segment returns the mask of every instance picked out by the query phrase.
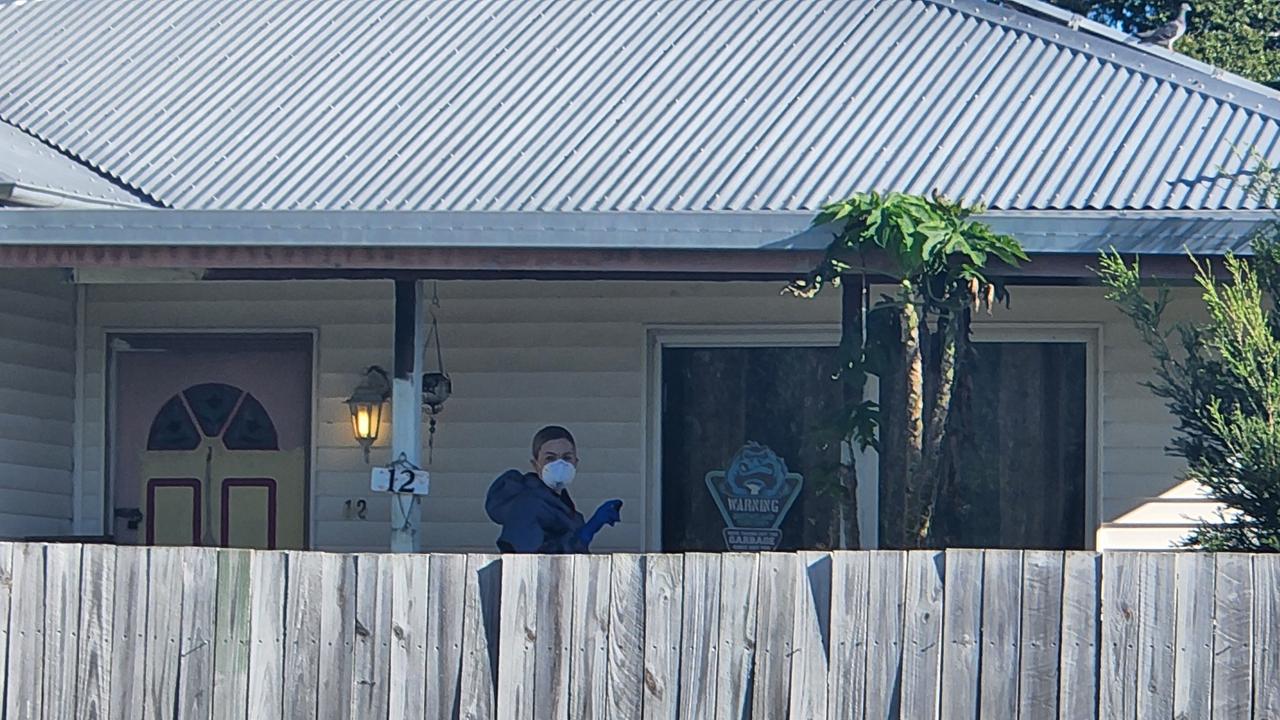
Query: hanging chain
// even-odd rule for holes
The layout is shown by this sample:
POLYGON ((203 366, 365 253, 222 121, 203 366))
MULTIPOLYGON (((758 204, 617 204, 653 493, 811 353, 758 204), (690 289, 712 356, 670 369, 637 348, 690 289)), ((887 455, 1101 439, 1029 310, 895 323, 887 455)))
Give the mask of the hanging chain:
MULTIPOLYGON (((444 368, 441 342, 438 323, 437 311, 441 306, 438 290, 438 281, 433 281, 432 290, 432 297, 430 302, 429 311, 431 319, 431 327, 426 341, 429 346, 434 339, 437 358, 437 367, 440 373, 444 373, 444 368)), ((434 438, 437 423, 434 409, 428 407, 429 417, 428 448, 428 466, 433 464, 434 438)))
POLYGON ((429 346, 434 338, 437 359, 437 368, 442 374, 444 370, 441 339, 438 324, 437 310, 441 307, 438 291, 438 281, 433 283, 432 298, 430 302, 429 312, 431 317, 431 327, 426 342, 429 346))
POLYGON ((431 411, 429 419, 428 450, 428 467, 433 463, 434 437, 436 430, 436 422, 435 413, 431 411))

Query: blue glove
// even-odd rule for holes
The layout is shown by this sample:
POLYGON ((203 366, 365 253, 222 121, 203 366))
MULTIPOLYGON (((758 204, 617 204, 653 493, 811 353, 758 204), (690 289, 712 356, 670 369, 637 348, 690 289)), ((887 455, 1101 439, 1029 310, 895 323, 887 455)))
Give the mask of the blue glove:
POLYGON ((584 545, 589 546, 597 533, 606 525, 613 525, 620 521, 620 512, 623 502, 617 499, 607 501, 600 506, 578 532, 578 536, 584 545))

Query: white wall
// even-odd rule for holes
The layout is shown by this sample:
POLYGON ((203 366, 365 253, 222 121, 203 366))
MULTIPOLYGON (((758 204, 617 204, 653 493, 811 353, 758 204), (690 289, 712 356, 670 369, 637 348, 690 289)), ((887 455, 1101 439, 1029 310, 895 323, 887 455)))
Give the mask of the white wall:
MULTIPOLYGON (((609 496, 625 499, 625 523, 600 535, 599 549, 641 549, 645 540, 646 329, 654 325, 723 324, 771 325, 826 324, 834 331, 839 313, 835 293, 810 301, 782 297, 776 283, 504 282, 441 282, 441 329, 455 392, 443 414, 437 437, 432 492, 425 504, 425 542, 428 549, 491 549, 496 530, 483 514, 482 495, 497 472, 527 463, 529 437, 540 425, 553 422, 570 426, 578 436, 585 461, 575 495, 586 511, 609 496)), ((95 533, 102 500, 104 337, 108 330, 187 328, 315 328, 318 332, 318 426, 315 475, 314 544, 326 550, 384 549, 388 536, 389 510, 386 499, 369 497, 366 466, 351 438, 345 400, 366 365, 390 362, 392 287, 389 282, 322 282, 222 283, 89 287, 88 304, 84 515, 92 520, 80 529, 95 533), (362 498, 369 502, 368 520, 343 519, 344 502, 362 498)), ((1172 427, 1161 402, 1138 384, 1149 374, 1150 360, 1126 322, 1094 288, 1016 288, 1012 311, 1001 311, 983 322, 1093 322, 1102 327, 1103 384, 1100 507, 1102 547, 1166 546, 1191 526, 1183 514, 1205 509, 1182 499, 1189 491, 1176 487, 1177 462, 1162 455, 1172 427)), ((386 462, 385 447, 375 451, 374 462, 386 462)))
POLYGON ((0 538, 63 534, 71 531, 72 507, 72 461, 75 375, 75 290, 56 271, 0 270, 0 538))

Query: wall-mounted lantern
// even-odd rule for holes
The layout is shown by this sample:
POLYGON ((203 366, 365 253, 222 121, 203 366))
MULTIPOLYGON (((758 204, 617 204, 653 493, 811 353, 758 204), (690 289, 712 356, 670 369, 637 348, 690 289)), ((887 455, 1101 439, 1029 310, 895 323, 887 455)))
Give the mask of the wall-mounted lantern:
POLYGON ((391 385, 386 372, 378 366, 372 366, 366 370, 364 378, 346 401, 351 415, 353 435, 362 448, 366 464, 369 460, 369 450, 377 439, 381 422, 383 408, 391 395, 391 385))

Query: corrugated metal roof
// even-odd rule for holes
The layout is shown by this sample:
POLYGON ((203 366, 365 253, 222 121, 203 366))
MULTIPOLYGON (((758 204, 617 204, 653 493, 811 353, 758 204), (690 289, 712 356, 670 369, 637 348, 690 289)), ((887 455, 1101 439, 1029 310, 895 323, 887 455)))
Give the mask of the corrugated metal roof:
POLYGON ((90 169, 52 149, 37 139, 11 125, 0 121, 0 183, 42 193, 104 204, 138 206, 143 204, 133 194, 90 169))
POLYGON ((1147 52, 980 0, 443 0, 412 2, 361 0, 48 0, 0 7, 0 116, 165 204, 183 208, 588 211, 811 211, 827 200, 861 189, 933 190, 1007 209, 1192 209, 1253 207, 1242 192, 1214 178, 1241 168, 1234 149, 1248 145, 1280 160, 1280 98, 1147 52))

